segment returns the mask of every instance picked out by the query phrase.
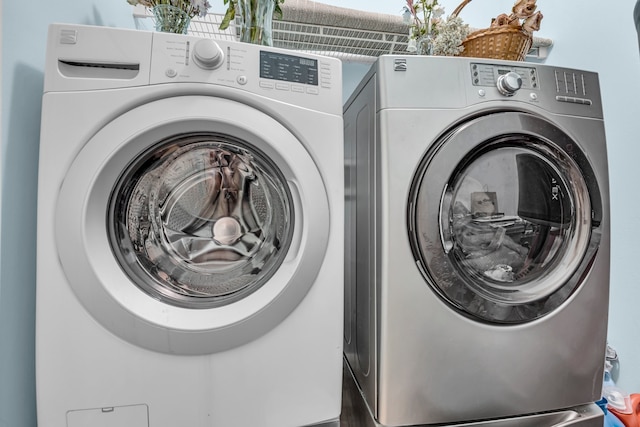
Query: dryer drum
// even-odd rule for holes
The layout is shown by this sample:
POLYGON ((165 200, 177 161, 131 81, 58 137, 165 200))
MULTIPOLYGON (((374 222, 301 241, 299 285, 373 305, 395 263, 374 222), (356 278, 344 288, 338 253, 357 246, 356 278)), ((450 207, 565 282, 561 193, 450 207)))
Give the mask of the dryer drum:
POLYGON ((153 147, 128 166, 117 182, 111 197, 108 225, 112 250, 126 274, 145 292, 168 303, 182 307, 207 308, 230 303, 258 289, 278 268, 287 252, 293 229, 293 205, 285 178, 271 160, 254 146, 227 135, 207 133, 175 136, 153 147))

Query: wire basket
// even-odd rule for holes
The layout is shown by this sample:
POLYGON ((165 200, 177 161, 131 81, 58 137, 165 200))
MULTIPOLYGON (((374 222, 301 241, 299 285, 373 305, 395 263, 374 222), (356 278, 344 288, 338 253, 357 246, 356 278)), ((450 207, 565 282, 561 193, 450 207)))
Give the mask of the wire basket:
MULTIPOLYGON (((524 60, 528 51, 531 47, 533 39, 532 34, 525 31, 519 26, 500 26, 475 31, 469 34, 462 43, 464 50, 458 56, 520 61, 524 60)), ((471 0, 465 0, 453 11, 452 16, 456 17, 460 12, 471 0)))

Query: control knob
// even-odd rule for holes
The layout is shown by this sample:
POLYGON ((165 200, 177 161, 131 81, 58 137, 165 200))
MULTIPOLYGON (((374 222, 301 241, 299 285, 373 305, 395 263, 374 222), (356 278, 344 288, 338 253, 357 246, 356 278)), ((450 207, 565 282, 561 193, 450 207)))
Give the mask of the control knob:
POLYGON ((193 53, 194 62, 201 68, 211 70, 218 68, 223 63, 224 57, 223 52, 217 43, 210 39, 201 39, 194 44, 193 53))
POLYGON ((500 93, 505 96, 513 96, 522 86, 522 79, 518 73, 514 72, 509 72, 498 77, 497 84, 497 88, 500 93))

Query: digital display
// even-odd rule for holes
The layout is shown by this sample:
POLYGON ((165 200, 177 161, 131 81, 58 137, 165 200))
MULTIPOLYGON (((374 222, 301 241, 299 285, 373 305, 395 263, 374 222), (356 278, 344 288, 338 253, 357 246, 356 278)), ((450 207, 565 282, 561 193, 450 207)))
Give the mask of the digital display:
POLYGON ((270 79, 318 86, 318 62, 317 60, 290 55, 261 51, 260 54, 260 77, 270 79))

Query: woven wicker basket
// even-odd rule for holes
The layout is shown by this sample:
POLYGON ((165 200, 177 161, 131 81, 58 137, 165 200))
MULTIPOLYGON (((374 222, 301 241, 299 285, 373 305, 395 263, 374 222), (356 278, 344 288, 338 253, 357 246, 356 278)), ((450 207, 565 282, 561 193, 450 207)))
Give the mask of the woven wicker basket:
MULTIPOLYGON (((527 53, 531 47, 533 38, 531 34, 523 31, 521 27, 507 26, 501 26, 474 31, 469 34, 462 44, 464 51, 458 56, 523 61, 527 53)), ((458 16, 459 12, 472 0, 465 0, 453 11, 452 16, 458 16)))

